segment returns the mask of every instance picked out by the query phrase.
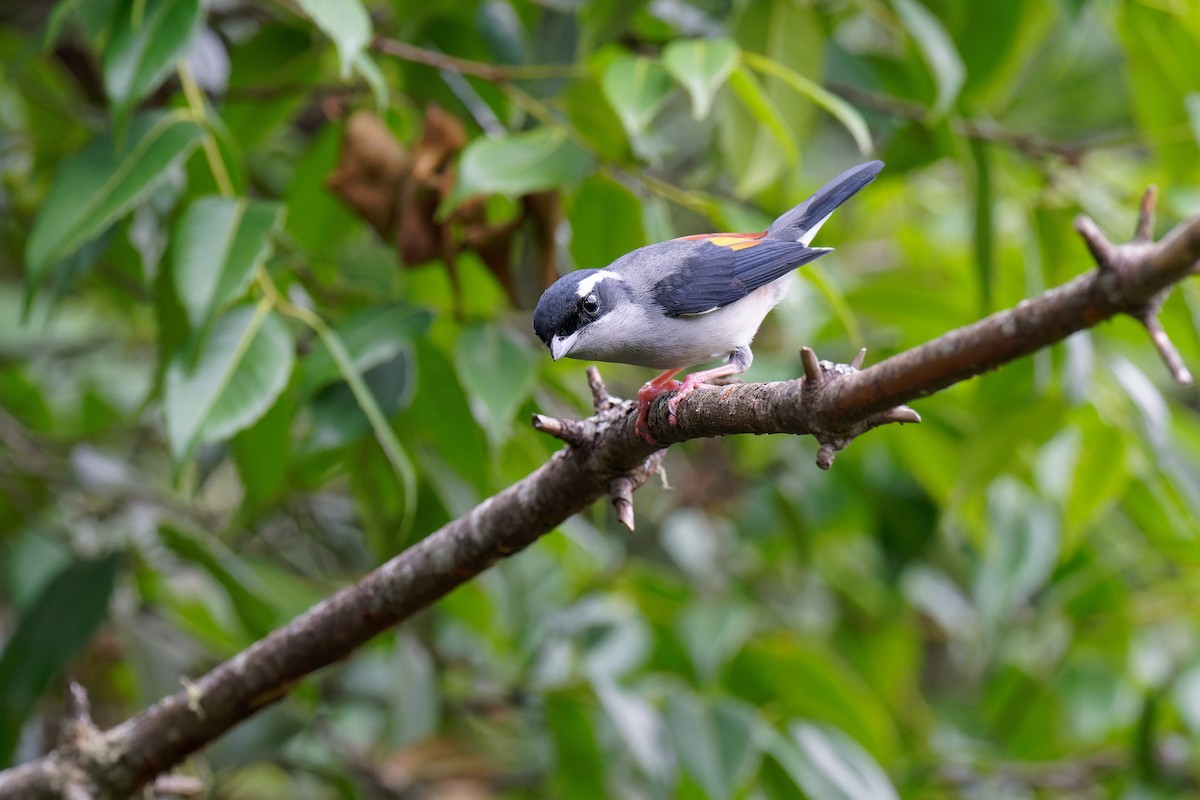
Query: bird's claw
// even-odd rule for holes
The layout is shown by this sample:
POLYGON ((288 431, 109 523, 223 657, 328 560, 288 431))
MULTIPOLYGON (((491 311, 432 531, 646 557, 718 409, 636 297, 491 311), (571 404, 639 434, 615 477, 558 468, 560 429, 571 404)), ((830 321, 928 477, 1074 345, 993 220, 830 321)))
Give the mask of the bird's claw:
POLYGON ((704 380, 693 380, 693 375, 687 376, 682 384, 676 383, 678 390, 673 396, 668 399, 668 420, 671 425, 676 425, 678 422, 676 412, 679 404, 694 391, 695 388, 703 384, 704 380))
MULTIPOLYGON (((654 445, 658 444, 649 429, 648 420, 649 407, 654 400, 663 393, 677 389, 683 385, 677 381, 672 380, 659 383, 653 382, 646 383, 639 389, 637 397, 638 403, 638 416, 635 428, 635 432, 648 443, 654 445)), ((669 405, 671 424, 674 424, 674 409, 669 405)), ((669 404, 675 398, 670 398, 669 404)))

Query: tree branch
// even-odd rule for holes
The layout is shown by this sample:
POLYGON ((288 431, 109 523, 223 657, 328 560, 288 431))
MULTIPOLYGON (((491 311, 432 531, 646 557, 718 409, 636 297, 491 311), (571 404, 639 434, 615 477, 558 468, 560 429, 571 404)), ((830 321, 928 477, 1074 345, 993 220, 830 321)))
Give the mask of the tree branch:
POLYGON ((1196 269, 1200 258, 1200 215, 1182 224, 1156 245, 1141 239, 1150 226, 1151 201, 1145 201, 1135 242, 1113 246, 1086 217, 1077 224, 1098 263, 1098 268, 1044 294, 863 370, 860 356, 850 365, 821 362, 806 347, 802 357, 806 377, 784 382, 699 388, 678 410, 678 425, 669 424, 665 401, 653 404, 648 421, 659 446, 649 445, 634 432, 636 413, 632 402, 611 399, 596 372, 589 373, 597 413, 582 422, 536 415, 534 425, 569 442, 542 467, 415 545, 204 676, 123 723, 105 732, 75 726, 87 732, 87 747, 66 741, 47 757, 0 773, 0 798, 125 797, 282 696, 309 673, 345 657, 363 643, 420 610, 500 560, 518 552, 602 496, 612 495, 621 519, 632 527, 632 491, 656 471, 663 446, 692 439, 742 433, 813 434, 821 443, 817 462, 827 469, 835 453, 856 436, 882 423, 920 421, 915 412, 901 405, 1002 365, 1121 313, 1152 321, 1168 290, 1196 269))

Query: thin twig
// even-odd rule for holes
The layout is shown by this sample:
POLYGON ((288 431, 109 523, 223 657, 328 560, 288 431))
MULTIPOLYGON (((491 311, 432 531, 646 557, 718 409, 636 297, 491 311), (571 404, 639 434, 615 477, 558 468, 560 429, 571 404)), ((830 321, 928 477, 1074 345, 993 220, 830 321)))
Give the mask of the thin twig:
POLYGON ((1148 243, 1152 241, 1155 218, 1155 208, 1157 196, 1157 189, 1156 185, 1149 185, 1143 195, 1139 207, 1139 213, 1133 241, 1144 243, 1148 243))
POLYGON ((579 66, 553 64, 500 66, 449 55, 441 52, 420 47, 386 37, 377 37, 371 44, 372 50, 399 58, 403 60, 437 69, 480 78, 493 83, 505 83, 516 80, 534 80, 556 78, 577 78, 587 74, 587 70, 579 66))

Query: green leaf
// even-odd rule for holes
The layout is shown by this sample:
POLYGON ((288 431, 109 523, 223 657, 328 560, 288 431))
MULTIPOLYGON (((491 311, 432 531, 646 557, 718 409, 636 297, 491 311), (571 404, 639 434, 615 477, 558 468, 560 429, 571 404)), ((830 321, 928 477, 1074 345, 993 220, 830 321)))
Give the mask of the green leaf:
POLYGON ((834 726, 797 722, 790 727, 791 739, 774 732, 766 734, 767 750, 784 769, 796 785, 812 800, 898 800, 898 793, 880 766, 863 747, 834 726))
POLYGON ((682 612, 677 623, 677 635, 689 654, 696 674, 702 681, 712 680, 732 655, 738 651, 755 630, 755 611, 736 602, 719 602, 693 603, 682 612))
POLYGON ((1192 175, 1200 162, 1200 150, 1184 132, 1192 128, 1186 96, 1197 91, 1200 69, 1200 52, 1196 46, 1200 31, 1200 8, 1194 3, 1183 3, 1173 6, 1158 6, 1146 3, 1125 3, 1113 9, 1116 13, 1111 23, 1122 44, 1123 59, 1128 65, 1127 79, 1133 88, 1128 97, 1137 125, 1144 136, 1155 148, 1157 163, 1164 176, 1192 175))
MULTIPOLYGON (((431 312, 401 303, 371 307, 348 318, 334 329, 352 358, 355 369, 362 373, 394 358, 407 348, 412 339, 427 330, 432 320, 431 312)), ((301 363, 300 388, 301 394, 307 394, 338 379, 342 373, 324 342, 319 342, 312 352, 301 363)))
POLYGON ((990 96, 990 90, 1007 91, 1020 80, 1020 74, 1027 71, 1030 61, 1036 57, 1045 40, 1045 32, 1058 15, 1052 4, 1035 0, 1011 0, 1003 3, 973 3, 962 6, 967 17, 954 27, 957 50, 963 58, 965 70, 964 96, 970 99, 970 107, 991 107, 994 101, 1004 101, 990 96))
POLYGON ((769 703, 776 712, 788 717, 802 717, 832 724, 845 731, 876 753, 889 754, 897 749, 897 736, 894 723, 874 692, 849 663, 820 642, 808 642, 793 636, 776 633, 769 636, 759 635, 743 646, 726 667, 725 686, 754 707, 769 703))
POLYGON ((593 686, 602 707, 620 738, 643 773, 659 784, 665 784, 671 779, 674 768, 665 745, 666 734, 661 716, 655 708, 641 695, 623 688, 608 678, 594 678, 593 686))
POLYGON ((760 191, 781 175, 788 166, 795 166, 800 156, 793 133, 773 100, 745 67, 739 65, 730 76, 730 88, 746 113, 739 119, 735 114, 727 114, 721 131, 728 167, 737 182, 737 193, 744 197, 760 191))
POLYGON ((235 436, 232 443, 234 457, 245 488, 243 509, 257 510, 285 490, 285 480, 289 472, 293 447, 291 431, 296 405, 293 397, 286 390, 260 420, 235 436))
POLYGON ((0 768, 8 767, 26 717, 51 682, 73 662, 107 614, 109 600, 115 584, 120 558, 118 553, 99 560, 74 562, 64 568, 50 580, 19 620, 15 631, 0 655, 0 747, 0 768))
POLYGON ((350 234, 361 230, 362 219, 355 215, 326 188, 324 180, 337 165, 343 126, 328 125, 322 128, 299 154, 291 168, 290 186, 283 198, 288 208, 286 231, 289 237, 312 258, 327 263, 336 263, 344 256, 350 234))
POLYGON ((202 19, 202 7, 199 0, 148 0, 144 3, 131 3, 119 14, 110 40, 104 50, 103 72, 105 88, 112 105, 112 111, 119 128, 131 109, 157 88, 174 68, 177 61, 186 53, 202 19))
POLYGON ((1061 525, 1056 514, 1030 490, 1011 477, 1001 476, 990 485, 987 496, 988 536, 987 548, 975 584, 975 599, 983 621, 992 629, 1007 622, 1049 578, 1057 562, 1061 536, 1061 525))
POLYGON ((181 113, 142 115, 134 120, 120 147, 115 146, 111 133, 95 139, 81 151, 62 162, 27 242, 25 256, 29 293, 53 267, 100 233, 168 178, 171 167, 188 155, 200 140, 201 128, 181 113))
POLYGON ((992 212, 995 202, 991 170, 992 159, 988 144, 978 139, 969 139, 968 146, 974 173, 974 242, 975 260, 980 290, 980 312, 985 315, 993 310, 993 294, 996 268, 995 227, 992 212))
MULTIPOLYGON (((411 460, 399 441, 395 432, 376 399, 375 395, 356 365, 342 338, 319 317, 314 314, 305 314, 305 321, 317 334, 332 358, 362 412, 366 417, 376 437, 404 490, 404 504, 401 535, 407 536, 415 516, 417 493, 417 476, 411 460)), ((407 381, 408 360, 401 351, 394 359, 398 371, 403 376, 400 380, 407 381)), ((386 362, 378 367, 385 372, 386 362)))
MULTIPOLYGON (((1072 554, 1075 548, 1085 543, 1092 526, 1112 512, 1112 508, 1127 492, 1134 472, 1129 465, 1127 441, 1131 438, 1130 433, 1102 419, 1090 405, 1079 409, 1083 417, 1078 427, 1065 428, 1061 435, 1073 443, 1071 455, 1073 463, 1068 466, 1063 476, 1069 483, 1063 516, 1063 537, 1060 560, 1064 560, 1072 554)), ((1039 484, 1039 494, 1046 494, 1039 484)))
POLYGON ((359 53, 354 61, 354 70, 370 87, 377 111, 381 114, 385 113, 388 107, 389 90, 386 77, 369 54, 364 51, 359 53))
POLYGON ((468 397, 449 355, 427 338, 416 340, 417 372, 417 387, 411 405, 402 418, 406 438, 414 449, 438 453, 459 478, 466 481, 477 493, 486 493, 489 458, 488 445, 483 432, 473 419, 468 397))
POLYGON ((245 150, 255 150, 266 136, 292 118, 306 99, 302 92, 280 92, 269 99, 242 92, 248 87, 271 87, 276 90, 290 83, 315 80, 319 69, 319 48, 312 46, 317 32, 307 27, 293 27, 278 23, 262 23, 249 38, 229 44, 230 69, 229 94, 221 105, 220 118, 230 132, 230 137, 245 150))
POLYGON ((689 692, 677 689, 668 695, 665 713, 665 723, 683 771, 702 787, 709 798, 726 798, 734 796, 734 792, 754 769, 759 753, 754 741, 752 724, 744 707, 726 702, 708 705, 689 692))
POLYGON ((917 0, 893 0, 893 5, 902 23, 916 43, 932 75, 936 88, 936 95, 931 114, 934 118, 941 117, 954 103, 963 85, 966 74, 964 64, 951 38, 939 20, 917 0))
POLYGON ((468 393, 474 414, 484 428, 493 446, 502 445, 511 435, 513 415, 532 390, 535 376, 533 356, 503 326, 479 323, 466 327, 459 336, 456 346, 455 359, 460 378, 468 393))
POLYGON ((236 308, 217 319, 192 365, 187 365, 185 352, 177 353, 168 367, 165 378, 164 410, 171 451, 177 465, 187 459, 197 444, 223 439, 251 425, 271 407, 286 384, 291 373, 294 356, 291 338, 280 320, 270 313, 270 304, 260 303, 257 307, 245 306, 236 308))
MULTIPOLYGON (((816 116, 814 103, 795 103, 794 90, 776 76, 765 75, 760 90, 783 124, 771 130, 762 121, 736 107, 726 107, 717 116, 721 147, 730 174, 736 182, 736 193, 742 197, 757 195, 768 189, 775 189, 771 198, 760 198, 772 205, 782 205, 782 198, 800 194, 799 171, 793 168, 799 158, 791 155, 811 134, 816 116)), ((739 12, 731 21, 731 32, 742 53, 758 53, 788 67, 796 73, 818 80, 823 68, 827 43, 822 19, 814 4, 792 2, 788 0, 772 0, 764 2, 741 3, 739 12)), ((737 71, 744 71, 744 59, 737 71)))
POLYGON ((574 199, 569 216, 571 227, 570 252, 577 266, 590 268, 602 266, 647 243, 641 216, 642 206, 637 197, 626 187, 606 177, 594 175, 585 181, 574 199))
POLYGON ((752 53, 743 53, 743 59, 747 65, 765 74, 776 77, 823 109, 840 122, 851 136, 863 155, 870 155, 874 149, 869 129, 863 116, 849 103, 783 64, 770 58, 752 53))
POLYGON ((111 23, 115 11, 122 0, 59 0, 47 20, 43 42, 43 47, 50 48, 57 43, 67 23, 74 19, 85 34, 93 42, 100 38, 111 23))
MULTIPOLYGON (((323 387, 317 391, 310 404, 312 430, 305 447, 308 453, 340 447, 357 440, 372 431, 371 421, 346 381, 323 387)), ((408 343, 402 343, 384 359, 360 369, 363 382, 384 418, 389 418, 408 404, 413 394, 414 361, 408 343)))
POLYGON ((444 214, 470 196, 481 194, 502 194, 514 196, 572 185, 582 180, 592 168, 592 159, 559 129, 540 128, 532 131, 474 140, 465 149, 460 160, 458 180, 454 192, 438 212, 444 214))
POLYGON ((578 798, 580 800, 604 800, 609 796, 605 789, 606 759, 597 739, 593 708, 574 697, 557 692, 549 692, 543 699, 546 722, 552 737, 555 758, 551 787, 551 796, 578 798))
POLYGON ((603 73, 602 86, 606 95, 630 136, 641 134, 657 112, 671 88, 670 78, 663 66, 645 57, 622 56, 610 62, 603 73))
POLYGON ((598 79, 589 77, 572 81, 558 99, 557 104, 573 129, 586 144, 588 151, 606 161, 623 162, 630 160, 630 146, 623 124, 609 102, 598 79))
POLYGON ((242 294, 252 278, 255 267, 263 262, 270 250, 270 237, 281 225, 286 208, 277 202, 207 196, 194 201, 181 215, 174 229, 171 246, 176 293, 194 329, 201 329, 224 305, 242 294))
POLYGON ((795 137, 772 99, 761 87, 750 72, 739 65, 729 78, 729 83, 737 98, 754 119, 769 131, 782 150, 789 164, 796 164, 799 157, 795 137))
POLYGON ((1183 98, 1184 105, 1189 121, 1193 136, 1198 146, 1200 146, 1200 93, 1190 93, 1183 98))
POLYGON ((667 70, 688 92, 691 98, 694 117, 699 120, 709 115, 715 96, 737 64, 739 50, 733 42, 727 39, 673 40, 664 49, 662 59, 667 70))
POLYGON ((159 532, 163 544, 178 556, 197 565, 210 575, 225 591, 233 607, 249 635, 257 639, 270 632, 279 622, 279 613, 264 599, 271 596, 265 585, 237 554, 212 537, 201 537, 170 525, 163 525, 159 532))
POLYGON ((802 273, 803 277, 817 289, 845 331, 850 344, 857 349, 867 345, 854 308, 837 284, 830 277, 825 269, 818 263, 813 263, 806 266, 802 273))
POLYGON ((372 26, 370 17, 360 0, 296 0, 299 6, 334 43, 338 50, 341 76, 344 80, 349 74, 372 37, 372 26))

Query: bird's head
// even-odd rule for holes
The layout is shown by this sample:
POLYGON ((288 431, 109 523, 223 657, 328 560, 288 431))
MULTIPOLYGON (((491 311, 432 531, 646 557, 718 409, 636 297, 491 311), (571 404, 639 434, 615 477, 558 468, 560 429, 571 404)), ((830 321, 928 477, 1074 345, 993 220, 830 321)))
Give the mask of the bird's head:
POLYGON ((630 303, 630 289, 618 273, 608 269, 586 269, 573 272, 560 278, 543 293, 534 312, 533 321, 534 330, 556 360, 569 355, 585 358, 604 358, 595 351, 603 350, 604 340, 620 338, 618 319, 620 309, 630 303))

